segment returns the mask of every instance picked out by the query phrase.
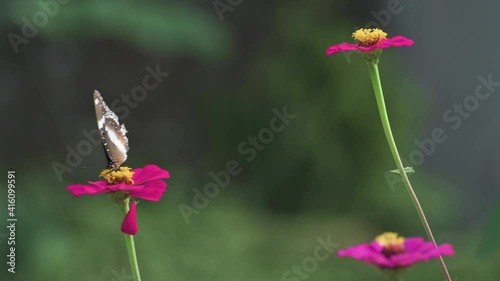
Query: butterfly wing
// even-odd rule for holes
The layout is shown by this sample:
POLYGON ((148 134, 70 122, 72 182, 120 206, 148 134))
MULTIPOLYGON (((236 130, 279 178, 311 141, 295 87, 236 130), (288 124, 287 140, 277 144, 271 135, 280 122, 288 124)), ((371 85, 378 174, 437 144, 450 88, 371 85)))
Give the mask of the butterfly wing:
POLYGON ((111 169, 116 169, 122 165, 127 159, 127 153, 129 149, 128 140, 126 136, 127 131, 124 125, 120 125, 117 115, 112 111, 109 108, 98 91, 94 91, 94 101, 98 128, 100 132, 104 149, 108 160, 108 167, 111 169))
POLYGON ((94 101, 97 123, 98 127, 101 137, 101 139, 103 147, 107 160, 108 164, 108 168, 113 162, 108 153, 107 134, 104 128, 105 118, 104 118, 106 110, 106 105, 102 97, 98 91, 94 91, 94 101))

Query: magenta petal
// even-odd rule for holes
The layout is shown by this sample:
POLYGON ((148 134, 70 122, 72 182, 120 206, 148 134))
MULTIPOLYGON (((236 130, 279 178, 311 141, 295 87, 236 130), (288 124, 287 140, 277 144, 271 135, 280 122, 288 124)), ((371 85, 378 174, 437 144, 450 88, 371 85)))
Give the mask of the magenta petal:
POLYGON ((374 248, 372 244, 363 244, 351 247, 341 250, 337 254, 337 256, 342 257, 351 257, 362 261, 371 264, 388 267, 390 266, 390 261, 382 254, 378 250, 374 248))
POLYGON ((103 180, 101 181, 94 181, 96 182, 89 181, 88 183, 97 187, 103 188, 107 186, 108 185, 107 181, 103 180))
POLYGON ((423 253, 425 260, 436 258, 437 258, 441 255, 442 256, 449 256, 454 255, 454 250, 451 244, 444 244, 439 246, 438 247, 437 249, 433 247, 433 248, 423 253))
POLYGON ((379 48, 386 48, 390 47, 389 45, 385 46, 378 44, 380 45, 375 45, 368 47, 366 47, 360 46, 358 49, 363 52, 371 52, 376 49, 379 48))
POLYGON ((409 237, 411 238, 406 238, 404 243, 405 245, 406 250, 409 252, 411 252, 419 250, 425 243, 424 239, 420 237, 409 237))
POLYGON ((438 249, 437 248, 432 242, 424 242, 418 249, 414 250, 419 252, 426 253, 430 251, 434 251, 438 249))
POLYGON ((416 252, 420 252, 424 254, 433 258, 439 256, 439 254, 444 255, 454 255, 454 251, 452 245, 446 244, 440 245, 436 248, 432 242, 425 242, 422 238, 416 237, 414 238, 407 238, 405 241, 405 246, 408 253, 416 252))
POLYGON ((394 255, 390 257, 390 259, 392 264, 391 268, 400 267, 406 267, 412 265, 416 263, 424 260, 424 258, 421 253, 417 252, 415 253, 406 253, 394 255))
POLYGON ((73 195, 78 196, 85 195, 83 194, 91 195, 121 191, 135 191, 143 189, 145 187, 142 185, 136 185, 138 186, 132 185, 122 184, 112 185, 108 185, 107 181, 97 181, 95 182, 88 182, 88 184, 77 184, 69 185, 67 188, 73 195))
POLYGON ((364 52, 371 52, 376 49, 385 49, 391 47, 395 47, 410 46, 414 44, 413 40, 406 38, 402 36, 395 36, 395 37, 382 40, 379 44, 367 47, 359 46, 357 44, 345 43, 334 45, 330 47, 326 50, 326 55, 331 55, 335 54, 339 52, 346 52, 350 51, 357 50, 364 52))
POLYGON ((131 196, 151 201, 158 201, 161 199, 162 195, 165 191, 167 186, 167 183, 162 180, 154 180, 144 183, 144 188, 140 190, 130 192, 131 196))
POLYGON ((123 221, 121 226, 121 230, 122 232, 130 235, 134 235, 138 232, 138 228, 136 214, 136 202, 132 200, 129 211, 126 215, 123 221))
POLYGON ((441 245, 436 248, 432 242, 426 242, 421 238, 414 237, 416 238, 406 238, 405 245, 407 252, 402 254, 392 256, 391 261, 398 267, 404 267, 409 266, 416 263, 440 257, 440 255, 445 256, 454 255, 454 251, 451 245, 447 244, 441 245))
POLYGON ((326 55, 331 55, 335 54, 339 52, 346 52, 356 50, 358 50, 358 45, 356 44, 346 43, 342 43, 340 44, 334 45, 330 47, 326 50, 326 55))
POLYGON ((450 244, 443 244, 438 247, 438 249, 441 255, 448 256, 456 255, 452 245, 450 244))
POLYGON ((402 268, 407 267, 419 262, 426 261, 443 256, 447 256, 454 255, 454 251, 452 245, 448 244, 444 244, 437 247, 431 242, 426 241, 420 237, 405 238, 404 245, 405 252, 395 253, 382 253, 384 249, 378 242, 374 241, 370 244, 362 244, 344 249, 339 251, 337 255, 341 257, 351 257, 367 263, 387 268, 402 268))
POLYGON ((379 242, 374 241, 370 243, 370 246, 375 252, 380 253, 383 251, 383 246, 378 243, 379 242))
POLYGON ((382 41, 379 45, 384 46, 388 46, 384 48, 386 48, 392 46, 398 47, 405 46, 412 46, 414 43, 414 41, 410 39, 406 38, 402 36, 396 36, 392 38, 388 38, 382 41))
POLYGON ((160 168, 155 165, 146 165, 145 167, 133 170, 134 174, 132 178, 135 184, 130 184, 122 183, 113 185, 109 185, 107 181, 102 181, 88 182, 88 184, 74 184, 67 186, 67 190, 76 196, 80 196, 86 194, 92 195, 104 193, 125 192, 135 197, 142 198, 146 200, 159 201, 166 188, 167 184, 162 180, 170 177, 169 172, 160 168))
POLYGON ((134 174, 133 178, 132 179, 134 180, 135 184, 141 184, 147 181, 158 179, 162 179, 169 178, 170 176, 168 171, 162 169, 155 165, 146 165, 145 167, 136 169, 133 170, 134 174))
POLYGON ((91 184, 73 184, 68 186, 67 185, 67 190, 71 192, 73 195, 77 196, 86 195, 84 194, 93 195, 107 192, 104 188, 91 184))
POLYGON ((121 184, 117 184, 115 185, 111 185, 104 187, 106 188, 108 192, 114 192, 121 191, 132 192, 142 190, 144 187, 144 185, 133 185, 121 184))

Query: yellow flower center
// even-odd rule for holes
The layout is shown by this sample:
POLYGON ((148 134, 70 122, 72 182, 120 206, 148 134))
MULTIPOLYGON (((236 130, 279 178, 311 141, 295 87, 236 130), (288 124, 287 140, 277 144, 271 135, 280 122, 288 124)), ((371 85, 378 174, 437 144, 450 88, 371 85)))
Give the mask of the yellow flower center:
POLYGON ((393 254, 400 253, 405 251, 405 245, 404 247, 405 238, 393 232, 387 232, 380 235, 375 238, 375 241, 383 247, 383 253, 388 255, 393 254))
POLYGON ((132 177, 134 173, 129 167, 121 167, 117 170, 105 169, 100 173, 100 177, 101 177, 105 178, 110 185, 118 184, 123 183, 131 185, 135 184, 134 183, 132 179, 132 177))
POLYGON ((380 29, 376 28, 364 29, 363 28, 356 31, 352 34, 352 36, 355 40, 359 41, 359 44, 366 47, 378 44, 383 40, 386 38, 387 34, 380 29))

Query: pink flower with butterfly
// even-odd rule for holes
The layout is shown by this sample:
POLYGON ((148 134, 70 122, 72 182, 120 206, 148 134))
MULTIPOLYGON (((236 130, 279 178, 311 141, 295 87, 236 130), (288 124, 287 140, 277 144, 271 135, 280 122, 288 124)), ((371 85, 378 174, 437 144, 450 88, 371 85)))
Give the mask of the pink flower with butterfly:
MULTIPOLYGON (((98 181, 90 181, 86 184, 71 184, 66 189, 76 196, 86 195, 109 194, 111 198, 120 203, 131 198, 138 198, 150 201, 159 201, 166 189, 167 183, 163 180, 170 177, 169 172, 160 168, 155 165, 147 165, 143 168, 131 169, 127 167, 121 167, 117 170, 113 170, 107 169, 101 172, 101 176, 106 180, 98 181)), ((122 227, 122 231, 130 235, 135 235, 137 232, 137 223, 134 212, 134 217, 130 219, 136 224, 134 225, 129 224, 132 228, 122 227)))
POLYGON ((167 183, 162 180, 170 177, 169 172, 160 168, 155 165, 146 165, 144 168, 132 169, 128 167, 121 166, 126 160, 129 147, 128 140, 126 136, 127 131, 124 125, 119 123, 118 117, 106 104, 98 91, 94 91, 94 101, 98 128, 101 134, 102 142, 108 161, 108 168, 99 174, 106 180, 98 181, 90 181, 86 184, 71 184, 66 189, 76 196, 86 195, 93 195, 106 193, 119 204, 125 204, 127 211, 126 220, 127 218, 128 224, 122 223, 122 231, 127 234, 131 235, 135 235, 138 230, 135 209, 135 201, 129 199, 132 197, 153 201, 159 201, 166 189, 167 183), (133 203, 133 214, 129 209, 128 205, 131 200, 133 203))
POLYGON ((124 218, 121 225, 121 230, 125 235, 125 239, 131 267, 134 280, 141 281, 133 236, 138 233, 137 214, 137 203, 133 198, 138 198, 150 201, 159 201, 166 189, 167 184, 164 180, 170 177, 169 172, 160 168, 155 165, 147 165, 142 168, 133 169, 121 165, 127 160, 127 155, 129 148, 128 139, 126 135, 127 131, 124 125, 120 123, 118 117, 106 104, 98 91, 94 91, 94 102, 98 128, 101 136, 103 146, 108 162, 108 169, 103 170, 99 175, 105 180, 97 181, 90 181, 86 184, 72 184, 66 187, 74 196, 88 195, 107 194, 124 210, 124 218))

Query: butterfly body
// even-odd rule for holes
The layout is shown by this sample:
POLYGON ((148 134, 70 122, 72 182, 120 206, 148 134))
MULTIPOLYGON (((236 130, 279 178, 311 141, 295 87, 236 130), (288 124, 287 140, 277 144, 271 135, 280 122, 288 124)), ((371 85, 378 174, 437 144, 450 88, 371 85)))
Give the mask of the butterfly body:
POLYGON ((108 162, 108 168, 113 170, 117 169, 126 161, 129 148, 128 139, 126 135, 127 131, 124 125, 120 123, 118 117, 106 104, 98 91, 94 91, 94 102, 98 127, 101 137, 103 146, 108 162))

